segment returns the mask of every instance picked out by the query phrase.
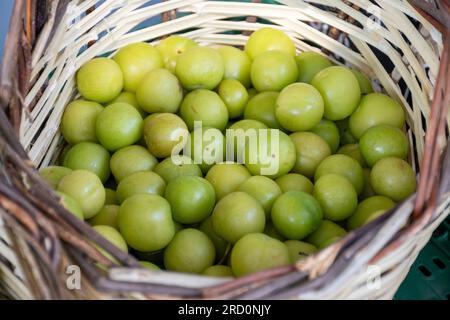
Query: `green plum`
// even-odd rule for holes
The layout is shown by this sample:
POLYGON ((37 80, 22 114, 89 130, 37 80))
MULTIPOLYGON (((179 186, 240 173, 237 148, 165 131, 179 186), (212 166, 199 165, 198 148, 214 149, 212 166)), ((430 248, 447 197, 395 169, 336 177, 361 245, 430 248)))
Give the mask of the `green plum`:
POLYGON ((355 189, 350 181, 342 175, 330 173, 322 176, 315 182, 314 189, 314 197, 316 198, 323 210, 324 218, 333 221, 341 221, 346 219, 352 215, 356 208, 358 203, 357 193, 356 193, 355 189))
POLYGON ((119 212, 119 208, 121 208, 117 205, 105 205, 95 216, 88 220, 89 224, 93 226, 100 225, 107 225, 112 227, 118 230, 119 229, 117 221, 117 217, 119 212))
POLYGON ((318 248, 322 247, 324 243, 328 242, 331 239, 341 238, 345 236, 347 232, 342 227, 335 223, 331 221, 327 220, 323 220, 318 229, 308 236, 305 241, 313 245, 318 248))
POLYGON ((335 123, 329 120, 323 119, 321 121, 308 131, 316 134, 326 141, 330 147, 332 153, 336 153, 338 149, 340 142, 340 135, 338 127, 335 123))
POLYGON ((96 122, 96 134, 99 141, 107 150, 114 151, 124 147, 135 143, 141 138, 143 129, 143 121, 141 115, 135 108, 128 104, 124 103, 113 103, 115 104, 108 105, 99 115, 96 122))
POLYGON ((54 189, 56 189, 58 185, 62 178, 71 172, 72 172, 72 169, 60 166, 48 166, 50 167, 41 168, 39 171, 40 176, 54 189))
POLYGON ((267 51, 278 50, 283 52, 290 56, 295 56, 296 52, 295 44, 283 31, 269 27, 265 27, 257 30, 251 34, 245 46, 245 51, 251 59, 255 59, 258 55, 267 51))
POLYGON ((317 167, 323 160, 331 154, 331 150, 327 142, 318 135, 310 132, 297 132, 290 135, 290 138, 294 144, 296 152, 296 162, 293 171, 309 178, 313 178, 317 167))
POLYGON ((158 162, 156 158, 145 148, 141 146, 137 145, 131 145, 118 150, 112 156, 110 162, 111 171, 117 181, 120 182, 124 178, 133 173, 140 171, 149 171, 154 169, 158 162))
POLYGON ((347 220, 347 226, 348 230, 352 230, 357 228, 367 223, 368 220, 374 212, 381 210, 386 210, 390 209, 395 206, 395 202, 388 198, 384 196, 373 196, 364 200, 359 203, 357 208, 353 215, 347 220))
POLYGON ((225 69, 224 62, 220 53, 212 48, 199 46, 195 46, 188 49, 178 57, 175 72, 178 78, 184 87, 189 90, 200 89, 206 89, 213 90, 220 82, 224 75, 225 69))
POLYGON ((124 83, 124 88, 126 91, 135 92, 139 84, 147 73, 157 68, 163 67, 163 62, 158 50, 148 43, 140 42, 127 45, 118 50, 114 57, 114 59, 120 67, 123 73, 124 83))
POLYGON ((234 246, 231 253, 231 267, 234 275, 238 277, 250 274, 256 272, 277 267, 289 265, 290 263, 290 254, 285 244, 278 240, 261 233, 251 233, 241 238, 234 246))
POLYGON ((222 163, 215 165, 210 169, 205 177, 213 186, 215 190, 217 200, 221 199, 228 194, 234 191, 246 180, 252 176, 247 169, 243 166, 239 164, 233 163, 222 163))
POLYGON ((361 138, 365 131, 371 127, 382 124, 389 125, 402 129, 405 122, 405 113, 399 103, 388 96, 380 93, 371 93, 362 97, 359 106, 351 116, 349 120, 349 128, 353 136, 357 139, 361 138))
POLYGON ((281 234, 287 238, 293 240, 301 240, 318 228, 322 220, 323 216, 322 210, 316 199, 311 195, 307 193, 299 191, 288 191, 277 198, 273 205, 271 213, 271 219, 274 225, 281 234))
POLYGON ((119 203, 117 199, 116 191, 112 189, 108 188, 105 188, 105 205, 118 205, 119 203))
POLYGON ((201 121, 201 126, 218 128, 220 131, 224 130, 227 124, 229 117, 227 108, 225 104, 217 93, 206 89, 199 89, 191 92, 185 97, 181 105, 180 111, 180 115, 186 123, 190 131, 195 130, 195 121, 201 121))
POLYGON ((404 133, 399 129, 395 127, 387 125, 379 125, 368 128, 361 137, 359 142, 362 155, 371 168, 379 160, 386 157, 397 157, 405 160, 408 154, 409 146, 408 139, 404 133))
POLYGON ((119 183, 116 191, 119 202, 122 203, 128 198, 134 195, 139 194, 150 194, 163 195, 166 187, 165 181, 161 177, 155 173, 151 171, 140 171, 127 176, 123 179, 119 183))
POLYGON ((208 217, 211 214, 215 204, 215 191, 212 185, 204 178, 191 176, 183 176, 173 180, 167 185, 164 196, 171 206, 173 218, 177 222, 185 224, 193 224, 201 221, 208 217))
POLYGON ((193 163, 193 160, 186 156, 181 156, 180 164, 176 164, 170 156, 157 164, 153 171, 163 178, 167 185, 173 180, 179 177, 184 176, 196 176, 201 177, 202 173, 200 167, 196 164, 193 163))
POLYGON ((318 248, 320 250, 321 250, 337 242, 343 238, 339 236, 337 236, 328 239, 321 244, 318 248))
POLYGON ((103 206, 105 201, 105 190, 100 179, 92 172, 85 170, 74 170, 62 178, 58 186, 57 190, 66 194, 74 198, 80 205, 83 211, 84 218, 87 219, 91 218, 99 212, 103 206))
POLYGON ((190 48, 197 46, 197 43, 193 40, 186 37, 176 35, 172 35, 160 41, 156 48, 159 52, 161 56, 164 63, 165 68, 169 70, 170 72, 175 73, 176 66, 179 55, 183 53, 190 48))
POLYGON ((351 144, 347 144, 342 146, 336 153, 346 155, 356 160, 360 165, 363 168, 368 166, 366 161, 361 152, 361 149, 359 144, 355 143, 351 144))
POLYGON ((313 193, 313 184, 308 178, 303 175, 295 173, 290 173, 277 178, 275 181, 278 185, 283 193, 290 191, 300 191, 305 192, 311 194, 313 193))
POLYGON ((267 125, 259 121, 251 119, 246 119, 235 122, 227 128, 226 133, 226 161, 233 161, 237 160, 241 163, 244 162, 245 150, 247 145, 251 139, 255 139, 258 133, 261 132, 260 129, 268 129, 267 125))
MULTIPOLYGON (((128 253, 128 248, 127 244, 121 234, 115 229, 109 226, 103 225, 98 225, 93 227, 94 230, 120 250, 126 253, 128 253)), ((96 246, 99 251, 109 259, 113 260, 115 259, 103 249, 99 248, 101 247, 96 246)))
POLYGON ((151 262, 145 261, 139 261, 140 265, 145 268, 150 270, 157 271, 161 270, 158 266, 151 262))
POLYGON ((106 104, 107 105, 115 103, 126 103, 134 107, 140 114, 143 118, 148 114, 142 109, 137 100, 135 93, 124 91, 119 94, 115 99, 106 104))
POLYGON ((303 83, 293 83, 282 90, 277 98, 275 112, 276 118, 283 128, 293 132, 310 130, 319 123, 322 118, 324 111, 324 102, 320 93, 311 85, 303 83))
POLYGON ((232 269, 228 266, 220 265, 215 265, 207 268, 202 272, 202 275, 208 276, 219 277, 233 277, 232 269))
POLYGON ((213 244, 206 234, 196 229, 188 228, 176 233, 173 239, 164 251, 164 264, 167 270, 174 271, 199 274, 207 268, 213 265, 215 258, 215 249, 213 244))
POLYGON ((229 242, 234 243, 247 234, 257 232, 263 232, 265 225, 265 216, 264 209, 258 201, 246 193, 242 192, 232 192, 220 200, 215 207, 212 216, 212 224, 214 232, 220 237, 229 242))
POLYGON ((107 58, 102 57, 98 58, 94 58, 83 65, 78 71, 76 75, 76 81, 78 90, 85 99, 101 103, 105 103, 112 100, 119 95, 122 90, 124 83, 124 77, 120 67, 114 60, 107 58))
POLYGON ((139 194, 131 197, 125 200, 120 207, 117 219, 120 232, 130 247, 141 252, 150 252, 160 250, 167 246, 174 236, 175 232, 174 224, 172 219, 170 206, 168 202, 160 196, 152 194, 139 194))
POLYGON ((258 93, 253 96, 248 102, 245 108, 244 115, 244 119, 252 119, 260 121, 266 125, 271 128, 282 129, 282 128, 275 116, 275 105, 279 92, 267 91, 266 92, 258 93))
POLYGON ((258 134, 257 139, 246 144, 245 149, 245 165, 250 172, 254 175, 263 175, 273 179, 286 174, 292 170, 296 162, 296 156, 294 143, 289 137, 289 136, 277 129, 269 129, 258 134))
POLYGON ((364 186, 363 190, 359 196, 359 199, 360 201, 375 195, 375 193, 372 188, 370 181, 370 174, 371 170, 368 168, 363 168, 364 186))
POLYGON ((218 236, 214 230, 212 224, 212 217, 210 216, 207 218, 200 224, 199 229, 207 235, 213 243, 215 248, 216 256, 216 261, 220 261, 224 257, 227 252, 228 244, 225 240, 218 236))
POLYGON ((183 98, 183 90, 179 81, 171 72, 165 69, 157 68, 146 74, 138 85, 136 91, 136 97, 143 110, 149 113, 163 112, 170 113, 176 113, 178 110, 183 98))
POLYGON ((376 194, 388 197, 397 202, 403 201, 411 195, 416 190, 416 176, 411 166, 405 161, 401 159, 392 157, 387 157, 380 160, 374 165, 370 174, 370 182, 373 189, 376 194))
POLYGON ((278 230, 270 220, 269 219, 266 223, 263 233, 271 237, 281 241, 285 241, 286 239, 278 230))
POLYGON ((221 54, 224 64, 225 70, 224 75, 224 79, 233 79, 239 81, 243 85, 248 88, 251 84, 250 79, 250 73, 251 61, 247 54, 243 51, 237 48, 230 46, 218 46, 217 51, 221 54))
POLYGON ((295 263, 300 260, 302 260, 313 254, 317 251, 317 248, 313 245, 302 241, 294 240, 288 240, 283 243, 287 246, 290 255, 290 259, 291 263, 295 263))
POLYGON ((56 193, 59 197, 60 198, 60 202, 64 208, 65 208, 75 216, 81 220, 84 220, 84 217, 82 209, 79 203, 72 197, 62 192, 56 191, 56 193))
POLYGON ((245 87, 238 80, 232 79, 225 79, 218 85, 218 92, 220 97, 226 105, 228 112, 229 118, 233 119, 239 117, 241 117, 247 104, 248 98, 248 93, 245 87))
POLYGON ((315 75, 311 82, 311 83, 321 94, 324 100, 324 117, 329 120, 340 120, 350 116, 357 107, 361 96, 360 88, 357 79, 349 69, 341 66, 332 66, 324 69, 315 75))
POLYGON ((354 69, 351 69, 352 73, 354 74, 358 81, 360 88, 361 94, 365 95, 373 92, 373 88, 371 83, 369 79, 363 74, 358 70, 354 69))
POLYGON ((67 153, 64 160, 64 166, 73 170, 82 169, 90 171, 96 174, 104 184, 107 181, 110 175, 110 155, 108 151, 102 146, 98 144, 90 142, 82 142, 73 146, 67 153))
POLYGON ((81 142, 97 142, 96 131, 96 123, 98 115, 103 111, 103 107, 99 104, 95 102, 80 100, 76 100, 68 104, 63 115, 61 122, 61 132, 64 138, 68 143, 75 144, 81 142))
POLYGON ((256 90, 260 92, 265 91, 279 91, 288 85, 295 82, 297 80, 298 74, 297 67, 294 58, 283 52, 276 50, 264 52, 258 55, 253 61, 250 74, 252 83, 256 90))
POLYGON ((270 213, 274 202, 277 198, 282 193, 280 188, 276 182, 267 177, 261 176, 252 176, 241 184, 236 190, 244 192, 255 198, 262 206, 264 210, 266 215, 266 219, 270 218, 270 213))
POLYGON ((298 69, 298 81, 305 83, 310 83, 311 81, 317 73, 324 69, 332 66, 332 62, 322 55, 318 53, 311 51, 306 51, 301 53, 295 57, 298 69))
POLYGON ((323 176, 330 174, 337 174, 347 178, 349 182, 351 182, 358 195, 362 192, 364 185, 364 180, 362 168, 358 162, 354 159, 346 155, 340 154, 334 154, 324 159, 317 168, 315 174, 315 181, 319 180, 323 176))
POLYGON ((177 154, 181 151, 185 144, 189 133, 186 125, 180 117, 174 114, 168 113, 155 113, 147 117, 144 122, 144 136, 147 147, 151 154, 159 158, 165 158, 170 156, 173 154, 177 154))

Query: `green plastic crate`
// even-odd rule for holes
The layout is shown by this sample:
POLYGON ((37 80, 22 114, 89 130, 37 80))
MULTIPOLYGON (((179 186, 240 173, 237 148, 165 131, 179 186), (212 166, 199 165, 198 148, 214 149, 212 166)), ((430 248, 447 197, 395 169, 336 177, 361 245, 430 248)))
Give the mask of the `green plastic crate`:
POLYGON ((448 217, 438 228, 434 233, 431 239, 421 252, 412 267, 408 275, 395 295, 395 299, 400 300, 420 299, 427 300, 450 300, 450 217, 448 217))

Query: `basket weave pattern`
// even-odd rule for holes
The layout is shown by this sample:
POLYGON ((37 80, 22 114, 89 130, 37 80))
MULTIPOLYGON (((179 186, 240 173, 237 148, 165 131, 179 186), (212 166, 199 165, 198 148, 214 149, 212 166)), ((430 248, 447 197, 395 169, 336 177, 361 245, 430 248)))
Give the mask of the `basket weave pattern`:
POLYGON ((139 298, 297 298, 320 299, 391 299, 420 251, 429 239, 433 231, 450 212, 450 150, 447 146, 446 128, 450 127, 449 102, 449 72, 448 68, 450 7, 447 1, 434 1, 414 7, 416 1, 360 0, 339 1, 323 0, 300 1, 286 0, 271 4, 193 0, 173 0, 146 6, 147 0, 110 1, 17 1, 0 80, 0 112, 0 290, 15 298, 111 298, 116 297, 139 298), (384 91, 403 105, 407 116, 407 130, 411 143, 410 161, 420 177, 417 193, 374 222, 349 234, 342 240, 296 265, 266 271, 231 281, 169 272, 152 272, 140 269, 135 259, 122 253, 61 207, 49 188, 39 177, 33 167, 47 166, 56 160, 63 146, 59 125, 65 107, 77 94, 74 75, 79 67, 97 55, 112 56, 117 49, 134 42, 145 41, 155 44, 163 37, 176 33, 192 38, 202 45, 222 44, 243 46, 249 34, 267 23, 287 33, 294 41, 298 51, 309 50, 328 55, 334 62, 359 69, 376 83, 384 91), (83 281, 82 290, 69 290, 66 285, 68 265, 81 266, 83 281), (97 243, 116 258, 117 263, 108 260, 95 249, 91 242, 97 243), (395 67, 387 71, 373 48, 380 51, 395 67), (147 26, 143 23, 150 18, 163 15, 163 23, 147 26), (328 34, 313 27, 317 24, 327 25, 328 34), (95 263, 106 264, 108 272, 96 268, 95 263))

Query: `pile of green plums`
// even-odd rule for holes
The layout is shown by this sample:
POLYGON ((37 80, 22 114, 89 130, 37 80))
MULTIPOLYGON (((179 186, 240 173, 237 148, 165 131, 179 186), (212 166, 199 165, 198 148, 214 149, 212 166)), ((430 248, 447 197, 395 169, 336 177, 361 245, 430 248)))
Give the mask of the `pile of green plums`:
POLYGON ((416 187, 415 173, 407 161, 409 144, 405 131, 405 114, 400 104, 385 94, 373 92, 370 80, 359 71, 335 64, 318 52, 302 52, 297 55, 293 40, 277 29, 261 28, 250 36, 244 50, 229 46, 205 47, 183 36, 170 36, 157 44, 133 43, 118 50, 112 58, 98 57, 84 64, 76 73, 76 84, 82 98, 69 103, 62 117, 60 130, 68 145, 59 156, 60 164, 40 169, 41 174, 55 190, 63 206, 79 218, 87 221, 97 231, 121 250, 132 253, 141 261, 143 267, 224 277, 241 276, 266 269, 293 263, 341 239, 349 231, 368 223, 411 195, 416 187), (230 130, 240 131, 269 132, 270 136, 257 135, 253 142, 259 147, 251 151, 251 137, 228 136, 230 130), (278 165, 269 172, 263 159, 274 161, 278 165), (229 149, 237 153, 229 159, 229 149))

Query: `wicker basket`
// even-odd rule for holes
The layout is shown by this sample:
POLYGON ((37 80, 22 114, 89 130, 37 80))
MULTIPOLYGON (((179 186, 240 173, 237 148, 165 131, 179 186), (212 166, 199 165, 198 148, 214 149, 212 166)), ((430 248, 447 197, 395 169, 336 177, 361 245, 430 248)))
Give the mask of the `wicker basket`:
POLYGON ((449 35, 450 7, 448 0, 425 1, 387 0, 283 0, 272 4, 223 1, 175 0, 144 6, 149 0, 112 1, 81 0, 17 0, 6 44, 0 84, 0 295, 20 299, 89 298, 239 298, 246 299, 269 298, 322 299, 391 299, 416 258, 435 229, 450 211, 450 149, 447 145, 449 117, 449 35), (288 33, 294 40, 298 51, 311 50, 328 55, 334 62, 358 68, 376 83, 379 91, 384 91, 403 104, 407 115, 407 129, 411 142, 410 162, 420 175, 417 193, 372 223, 352 232, 335 244, 295 265, 265 271, 233 280, 143 270, 134 258, 121 252, 61 206, 49 187, 37 174, 35 167, 45 166, 55 160, 63 146, 58 127, 64 108, 76 95, 74 74, 83 63, 98 55, 109 55, 122 46, 138 41, 157 42, 160 38, 173 33, 180 33, 206 45, 214 43, 244 45, 249 33, 268 23, 288 33), (100 245, 115 258, 114 263, 98 252, 93 243, 100 245), (161 15, 163 22, 148 26, 147 19, 161 15), (394 66, 393 71, 380 62, 380 57, 394 66), (81 289, 74 277, 81 269, 81 289), (107 267, 97 268, 99 262, 107 267))

